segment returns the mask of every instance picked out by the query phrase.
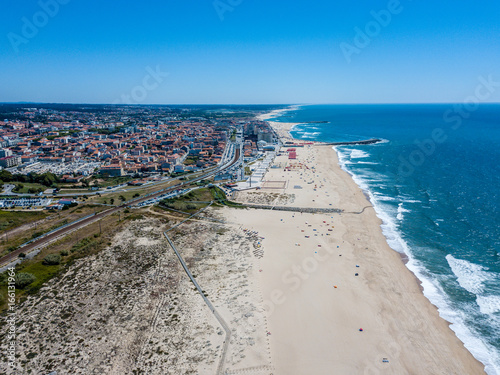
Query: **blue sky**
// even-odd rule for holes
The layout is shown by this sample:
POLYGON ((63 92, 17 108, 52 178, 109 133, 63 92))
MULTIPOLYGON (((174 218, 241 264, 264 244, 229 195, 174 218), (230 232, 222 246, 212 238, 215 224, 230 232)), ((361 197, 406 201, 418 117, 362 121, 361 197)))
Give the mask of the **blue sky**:
MULTIPOLYGON (((0 5, 0 101, 68 102, 73 103, 204 104, 348 103, 364 103, 461 102, 474 93, 481 76, 500 82, 500 2, 444 1, 435 2, 412 0, 366 1, 198 0, 154 0, 113 2, 104 0, 3 0, 0 5), (365 34, 364 44, 355 38, 359 30, 365 34), (382 21, 377 21, 372 12, 385 15, 382 21), (161 76, 151 77, 151 71, 161 72, 161 76), (26 22, 35 24, 31 31, 26 22)), ((500 102, 500 87, 486 101, 500 102)))

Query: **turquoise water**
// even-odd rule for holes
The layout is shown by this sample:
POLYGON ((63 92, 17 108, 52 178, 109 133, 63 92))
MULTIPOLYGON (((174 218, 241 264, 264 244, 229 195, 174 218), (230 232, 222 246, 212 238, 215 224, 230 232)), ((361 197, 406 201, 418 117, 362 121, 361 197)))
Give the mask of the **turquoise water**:
POLYGON ((486 365, 487 374, 500 374, 500 111, 500 104, 483 104, 476 108, 466 108, 458 104, 440 105, 333 105, 303 106, 294 108, 278 117, 276 121, 304 123, 293 128, 292 135, 296 138, 321 141, 348 141, 375 138, 383 139, 383 143, 367 146, 338 147, 341 165, 369 195, 378 215, 383 221, 382 229, 391 247, 409 257, 408 266, 422 282, 425 296, 438 307, 441 316, 452 323, 451 327, 476 358, 486 365))

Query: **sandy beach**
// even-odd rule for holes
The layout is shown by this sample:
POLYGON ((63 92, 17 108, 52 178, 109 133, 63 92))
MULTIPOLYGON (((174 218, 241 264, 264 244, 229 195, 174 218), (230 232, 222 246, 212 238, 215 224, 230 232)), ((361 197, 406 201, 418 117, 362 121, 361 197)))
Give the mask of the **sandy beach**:
MULTIPOLYGON (((484 374, 484 366, 471 355, 438 313, 437 309, 422 294, 419 282, 403 263, 401 255, 389 247, 381 231, 380 221, 363 193, 348 174, 339 167, 336 152, 329 146, 315 145, 297 149, 297 160, 288 160, 286 153, 276 158, 275 164, 281 168, 271 168, 266 175, 262 189, 238 193, 236 199, 242 201, 270 201, 269 197, 277 197, 279 204, 300 207, 335 208, 345 210, 340 214, 309 214, 296 212, 249 210, 224 210, 230 221, 241 223, 244 228, 258 232, 262 238, 263 257, 255 260, 259 271, 258 282, 263 295, 272 363, 277 374, 484 374)), ((289 137, 288 131, 293 124, 271 123, 281 136, 289 137)))
MULTIPOLYGON (((243 202, 278 206, 276 210, 212 208, 184 223, 184 217, 157 207, 136 212, 137 217, 124 225, 104 250, 78 260, 18 306, 17 342, 21 350, 18 374, 59 372, 77 374, 97 373, 108 374, 148 373, 153 374, 215 374, 220 365, 224 375, 423 374, 484 374, 483 367, 465 348, 421 291, 419 282, 403 263, 401 255, 389 248, 380 228, 380 222, 369 202, 350 176, 339 167, 337 154, 329 145, 312 144, 296 148, 297 160, 289 160, 286 151, 277 157, 270 167, 260 188, 236 193, 231 199, 243 202), (169 245, 164 241, 163 232, 182 222, 169 234, 203 291, 229 326, 230 334, 226 333, 191 283, 169 245), (298 208, 323 209, 320 213, 301 213, 298 208)), ((272 123, 284 138, 293 124, 272 123)), ((0 371, 7 371, 6 357, 0 363, 0 371)))

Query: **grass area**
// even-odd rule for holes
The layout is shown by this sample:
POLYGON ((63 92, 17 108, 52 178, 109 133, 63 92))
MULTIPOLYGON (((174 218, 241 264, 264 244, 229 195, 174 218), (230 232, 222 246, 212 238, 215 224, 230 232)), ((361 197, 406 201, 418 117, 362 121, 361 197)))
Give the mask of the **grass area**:
POLYGON ((38 192, 39 191, 44 191, 51 188, 44 185, 37 183, 12 183, 18 186, 22 186, 22 189, 13 188, 15 193, 24 194, 34 194, 38 192))
POLYGON ((215 186, 210 188, 215 201, 220 205, 236 208, 244 208, 245 206, 239 203, 228 200, 226 195, 224 191, 223 190, 215 186))
POLYGON ((172 209, 185 212, 188 213, 193 213, 208 205, 209 204, 203 203, 198 203, 186 202, 173 199, 168 199, 163 201, 159 204, 160 209, 161 208, 166 209, 172 209))
MULTIPOLYGON (((114 193, 106 193, 102 192, 101 196, 95 195, 91 196, 88 200, 88 202, 100 203, 111 204, 111 199, 114 199, 114 205, 121 205, 120 195, 125 196, 126 202, 134 198, 137 193, 141 196, 161 190, 179 183, 178 179, 154 185, 145 185, 139 189, 135 189, 128 191, 121 191, 114 193)), ((129 187, 130 190, 134 187, 129 187)))
POLYGON ((135 194, 140 194, 141 197, 144 193, 137 191, 130 191, 128 192, 120 192, 98 196, 96 195, 89 198, 88 201, 89 202, 107 204, 112 204, 116 206, 120 205, 124 202, 126 202, 134 198, 135 194), (120 198, 122 196, 126 199, 123 202, 120 198))
POLYGON ((40 211, 29 211, 31 212, 24 211, 4 210, 0 210, 0 233, 20 226, 24 224, 27 224, 43 219, 49 215, 46 212, 40 211))
MULTIPOLYGON (((123 213, 121 215, 115 214, 108 216, 97 222, 70 234, 42 249, 40 253, 32 259, 24 261, 16 266, 16 274, 21 273, 29 273, 36 277, 34 282, 22 289, 16 289, 16 298, 18 302, 23 300, 29 295, 36 294, 44 284, 66 270, 77 260, 98 253, 106 247, 112 244, 112 239, 116 233, 122 229, 125 224, 131 220, 136 220, 142 218, 142 212, 135 211, 129 214, 123 213), (51 254, 58 254, 62 257, 59 265, 44 265, 43 260, 46 256, 51 254)), ((0 277, 0 313, 5 311, 6 307, 7 279, 8 273, 4 272, 0 277)))
POLYGON ((181 196, 176 198, 167 199, 162 201, 159 206, 162 208, 170 208, 190 213, 193 213, 209 204, 204 202, 210 202, 214 200, 214 198, 210 188, 201 188, 192 191, 187 194, 181 196))
POLYGON ((189 157, 185 159, 183 164, 188 165, 192 165, 197 163, 199 159, 199 157, 193 156, 191 157, 189 157))
POLYGON ((205 186, 213 182, 210 180, 204 180, 206 179, 198 181, 197 182, 193 182, 192 185, 197 186, 205 186))
POLYGON ((99 176, 97 180, 98 180, 98 186, 103 187, 114 186, 126 183, 135 179, 137 179, 131 176, 125 176, 107 177, 109 178, 99 176))
POLYGON ((44 265, 40 262, 34 262, 22 268, 22 273, 30 273, 34 275, 36 279, 33 283, 29 285, 29 293, 33 294, 39 290, 43 285, 47 281, 54 277, 59 271, 62 265, 44 265))
POLYGON ((61 226, 94 213, 110 208, 105 206, 88 204, 86 205, 82 205, 66 210, 56 212, 49 215, 45 212, 37 211, 26 212, 22 211, 0 211, 0 219, 2 219, 2 214, 7 213, 13 213, 14 215, 25 214, 33 214, 38 213, 42 214, 38 218, 23 222, 18 225, 14 224, 11 226, 15 228, 23 224, 32 224, 28 227, 15 233, 9 234, 8 239, 4 236, 0 237, 0 256, 2 256, 26 242, 41 235, 57 228, 61 226), (50 220, 38 221, 35 226, 35 221, 43 219, 49 217, 50 220))
POLYGON ((252 175, 253 172, 251 171, 250 167, 246 166, 245 165, 244 171, 245 169, 245 175, 250 175, 248 176, 252 175))
POLYGON ((62 190, 68 190, 73 191, 80 190, 87 191, 93 186, 97 186, 101 188, 110 186, 114 186, 126 183, 135 179, 134 177, 130 176, 122 176, 110 177, 97 176, 81 180, 83 181, 87 181, 89 184, 88 188, 80 183, 74 183, 60 182, 55 185, 62 190))
POLYGON ((164 208, 169 208, 191 213, 193 213, 209 204, 205 202, 214 202, 219 205, 223 205, 233 207, 242 207, 242 205, 228 200, 224 192, 220 188, 213 186, 206 188, 202 188, 194 190, 180 197, 176 198, 167 199, 160 202, 159 207, 164 208))

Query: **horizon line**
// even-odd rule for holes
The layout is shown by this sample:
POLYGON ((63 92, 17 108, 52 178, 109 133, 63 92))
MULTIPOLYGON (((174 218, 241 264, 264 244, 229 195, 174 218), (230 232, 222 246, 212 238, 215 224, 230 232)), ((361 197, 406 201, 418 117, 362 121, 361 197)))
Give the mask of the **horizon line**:
MULTIPOLYGON (((39 102, 20 101, 16 102, 0 102, 0 105, 3 104, 19 105, 24 104, 47 105, 91 105, 114 106, 118 107, 127 106, 139 107, 142 106, 191 106, 195 105, 204 106, 297 106, 320 105, 428 105, 451 104, 464 104, 464 102, 390 102, 392 103, 378 102, 350 103, 351 102, 339 103, 180 103, 182 104, 174 103, 166 103, 162 104, 154 103, 134 103, 130 104, 116 103, 98 103, 76 102, 39 102)), ((499 102, 487 102, 477 103, 478 105, 489 104, 500 104, 500 100, 499 102)))

